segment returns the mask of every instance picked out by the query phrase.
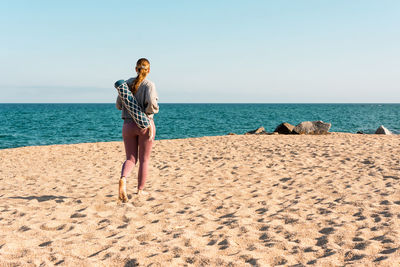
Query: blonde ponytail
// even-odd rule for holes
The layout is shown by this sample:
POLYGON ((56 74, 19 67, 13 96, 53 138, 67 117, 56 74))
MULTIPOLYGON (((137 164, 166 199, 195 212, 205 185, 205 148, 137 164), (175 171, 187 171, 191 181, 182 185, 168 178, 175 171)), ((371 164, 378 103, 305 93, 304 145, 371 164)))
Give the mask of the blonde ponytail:
POLYGON ((134 95, 136 93, 142 81, 145 79, 149 72, 150 65, 149 61, 145 58, 142 58, 137 61, 136 67, 138 75, 132 85, 131 91, 134 95))

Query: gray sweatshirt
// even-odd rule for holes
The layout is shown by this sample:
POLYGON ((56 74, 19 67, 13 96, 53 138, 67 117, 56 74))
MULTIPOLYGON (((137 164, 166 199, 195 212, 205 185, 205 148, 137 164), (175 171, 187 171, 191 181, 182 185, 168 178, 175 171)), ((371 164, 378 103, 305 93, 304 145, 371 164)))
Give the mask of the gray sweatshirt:
MULTIPOLYGON (((153 118, 154 114, 158 113, 159 109, 158 101, 158 97, 154 83, 146 79, 144 79, 141 83, 137 91, 134 95, 138 103, 141 107, 144 112, 151 118, 153 118)), ((128 112, 124 106, 119 96, 118 96, 116 101, 116 105, 117 109, 122 110, 121 117, 123 119, 132 119, 128 112)), ((131 78, 126 81, 130 89, 135 79, 135 78, 131 78)))

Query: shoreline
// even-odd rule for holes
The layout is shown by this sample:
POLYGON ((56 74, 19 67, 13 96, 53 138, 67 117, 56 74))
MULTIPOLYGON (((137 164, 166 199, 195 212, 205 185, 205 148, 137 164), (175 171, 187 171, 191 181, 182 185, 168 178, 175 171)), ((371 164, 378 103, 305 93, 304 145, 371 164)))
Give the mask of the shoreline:
POLYGON ((242 135, 156 140, 150 162, 149 176, 146 186, 149 196, 140 197, 135 194, 137 167, 127 180, 129 203, 122 205, 117 204, 117 192, 119 175, 124 158, 124 150, 122 141, 25 147, 0 150, 0 265, 50 265, 69 266, 102 264, 106 266, 125 266, 129 264, 150 265, 239 266, 249 265, 270 266, 304 264, 314 264, 318 266, 333 266, 349 264, 368 266, 395 266, 400 264, 400 170, 399 165, 400 135, 365 135, 346 133, 333 133, 328 135, 242 135))
MULTIPOLYGON (((259 136, 319 136, 340 135, 345 135, 368 136, 400 136, 400 134, 394 133, 390 135, 377 134, 371 133, 365 133, 359 134, 361 133, 341 132, 328 132, 328 134, 278 134, 271 132, 264 134, 245 134, 247 133, 238 134, 232 133, 234 134, 228 133, 223 135, 201 136, 197 137, 177 138, 161 139, 157 139, 154 141, 173 140, 181 140, 194 139, 212 137, 235 136, 250 136, 254 135, 259 136)), ((72 143, 66 143, 52 144, 38 145, 24 146, 4 148, 1 148, 0 151, 12 149, 24 148, 35 147, 58 146, 63 145, 74 145, 85 144, 108 143, 114 143, 123 142, 122 138, 118 141, 104 141, 94 142, 72 143)))

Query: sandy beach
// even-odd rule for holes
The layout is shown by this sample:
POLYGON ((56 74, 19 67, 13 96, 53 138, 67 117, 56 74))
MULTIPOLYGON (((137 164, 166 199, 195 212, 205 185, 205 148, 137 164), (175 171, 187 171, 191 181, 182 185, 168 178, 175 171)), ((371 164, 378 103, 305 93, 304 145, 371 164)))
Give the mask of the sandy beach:
POLYGON ((147 186, 148 196, 135 196, 137 167, 128 181, 129 203, 117 204, 118 179, 124 158, 123 142, 116 142, 26 147, 0 150, 0 266, 236 266, 400 266, 400 136, 333 134, 320 136, 298 135, 240 135, 156 141, 153 149, 147 186))

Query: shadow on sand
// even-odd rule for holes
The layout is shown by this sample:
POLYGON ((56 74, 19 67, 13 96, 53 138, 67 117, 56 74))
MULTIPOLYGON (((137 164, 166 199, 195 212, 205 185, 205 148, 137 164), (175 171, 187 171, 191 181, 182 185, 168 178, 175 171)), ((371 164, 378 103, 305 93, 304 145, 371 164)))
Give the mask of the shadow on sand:
POLYGON ((9 197, 9 199, 20 199, 31 200, 35 199, 39 202, 49 201, 50 200, 54 200, 58 203, 60 202, 64 202, 63 198, 64 199, 68 198, 64 196, 45 195, 44 195, 42 196, 29 196, 25 197, 21 196, 9 197))

